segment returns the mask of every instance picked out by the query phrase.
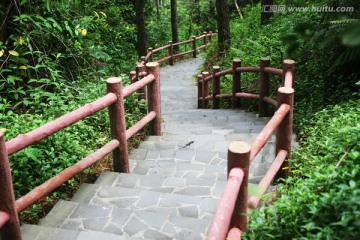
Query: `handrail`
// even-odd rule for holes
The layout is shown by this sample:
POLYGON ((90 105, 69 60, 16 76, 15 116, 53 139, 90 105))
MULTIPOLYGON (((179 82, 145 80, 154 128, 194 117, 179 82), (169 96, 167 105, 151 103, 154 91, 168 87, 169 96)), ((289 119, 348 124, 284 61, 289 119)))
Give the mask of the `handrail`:
POLYGON ((91 103, 86 104, 82 107, 72 111, 40 127, 29 132, 24 134, 20 134, 16 137, 6 142, 7 153, 10 155, 18 151, 36 143, 40 141, 46 137, 51 135, 81 120, 107 107, 115 102, 117 98, 115 94, 109 92, 107 95, 91 103))
POLYGON ((210 43, 212 39, 212 37, 217 34, 210 31, 209 33, 205 32, 201 35, 196 37, 194 35, 191 39, 180 42, 174 43, 170 41, 169 40, 169 44, 160 47, 155 49, 149 48, 147 53, 142 59, 139 63, 144 64, 147 60, 154 61, 153 58, 154 53, 157 53, 162 51, 163 50, 168 49, 168 55, 160 59, 156 60, 156 62, 160 63, 165 61, 168 60, 170 65, 173 65, 173 62, 174 58, 178 58, 186 54, 192 53, 194 58, 197 56, 196 51, 200 50, 207 47, 208 42, 208 38, 210 43), (178 46, 186 44, 190 44, 188 43, 192 43, 193 45, 191 50, 179 53, 174 54, 173 48, 174 46, 178 46), (203 39, 203 44, 199 46, 196 46, 197 41, 201 39, 203 39))
POLYGON ((155 76, 151 75, 148 75, 140 80, 124 88, 123 91, 124 98, 130 95, 140 89, 147 85, 155 80, 155 76))
POLYGON ((2 228, 4 224, 6 224, 10 219, 9 213, 8 215, 6 212, 2 211, 0 211, 0 228, 2 228))
POLYGON ((282 69, 278 69, 270 67, 265 67, 264 70, 266 73, 273 74, 281 76, 283 75, 283 71, 282 69))
POLYGON ((263 147, 271 136, 272 136, 276 129, 280 124, 290 110, 290 106, 286 104, 282 104, 262 130, 253 141, 252 143, 252 147, 250 155, 250 161, 252 161, 258 153, 263 147))
POLYGON ((241 61, 238 59, 234 59, 232 68, 221 72, 219 66, 213 66, 212 76, 207 72, 203 72, 202 75, 198 75, 198 107, 207 108, 209 99, 213 101, 212 105, 213 109, 219 108, 219 99, 227 97, 232 97, 233 101, 233 109, 239 106, 235 99, 240 98, 259 99, 259 116, 268 116, 269 112, 266 104, 272 105, 278 108, 262 130, 252 142, 251 147, 242 142, 234 142, 230 144, 228 152, 228 172, 230 172, 228 180, 213 219, 206 239, 241 239, 242 232, 246 231, 248 218, 246 216, 248 208, 256 208, 261 200, 258 196, 247 197, 248 168, 252 161, 264 146, 276 130, 277 131, 275 159, 259 184, 260 194, 263 195, 275 177, 284 176, 289 174, 288 170, 284 173, 280 169, 288 169, 288 162, 284 160, 289 159, 291 152, 293 113, 293 107, 294 91, 292 87, 294 75, 294 61, 290 60, 285 60, 283 66, 283 70, 269 67, 270 61, 266 57, 260 60, 260 67, 241 67, 241 61), (260 94, 245 93, 241 91, 241 72, 260 72, 260 94), (282 86, 278 90, 278 101, 274 100, 269 97, 269 73, 282 75, 282 86), (228 94, 220 93, 220 77, 229 74, 233 74, 232 90, 232 94, 228 94), (240 186, 234 184, 231 175, 234 170, 243 171, 244 175, 243 180, 240 186), (237 143, 243 146, 241 151, 243 155, 236 156, 232 150, 237 143), (209 83, 212 83, 212 95, 209 95, 209 83), (236 198, 236 204, 233 202, 236 198), (241 210, 235 208, 237 207, 241 208, 241 210), (236 164, 233 159, 237 160, 236 164), (246 192, 241 190, 246 189, 246 192))
POLYGON ((119 146, 119 141, 113 140, 108 143, 93 153, 84 158, 75 164, 65 169, 58 174, 48 180, 42 184, 36 187, 31 191, 25 195, 20 198, 16 200, 16 210, 18 213, 22 211, 49 193, 57 188, 70 179, 95 163, 107 155, 119 146))
POLYGON ((234 210, 237 198, 244 176, 244 171, 239 168, 233 168, 230 172, 220 201, 214 215, 208 235, 207 240, 214 240, 225 239, 227 235, 230 225, 231 215, 234 210))
POLYGON ((239 67, 235 69, 237 70, 236 71, 240 73, 243 72, 260 72, 260 67, 239 67))
POLYGON ((271 165, 269 169, 258 185, 259 193, 258 191, 258 196, 251 196, 248 201, 248 207, 252 209, 256 208, 258 205, 260 201, 260 196, 264 194, 270 185, 270 184, 280 169, 288 154, 288 152, 284 150, 280 150, 275 159, 271 165))

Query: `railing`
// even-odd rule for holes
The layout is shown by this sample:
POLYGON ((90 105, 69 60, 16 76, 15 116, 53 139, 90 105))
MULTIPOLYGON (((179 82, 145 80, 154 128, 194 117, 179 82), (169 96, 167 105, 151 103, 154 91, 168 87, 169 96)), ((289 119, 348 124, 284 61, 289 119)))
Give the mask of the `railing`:
MULTIPOLYGON (((186 55, 191 54, 192 57, 195 58, 197 57, 197 52, 202 49, 206 49, 207 45, 213 40, 213 36, 217 34, 210 31, 209 33, 205 32, 201 35, 197 37, 193 36, 192 39, 176 43, 169 41, 167 45, 155 49, 149 48, 148 53, 140 58, 140 62, 136 64, 136 71, 131 71, 129 75, 131 82, 134 82, 143 77, 146 76, 146 72, 144 68, 147 61, 153 62, 155 61, 159 63, 167 61, 169 65, 173 65, 176 59, 182 58, 186 55), (191 50, 183 52, 175 53, 173 48, 176 46, 182 46, 182 45, 186 46, 187 44, 191 45, 191 50), (154 60, 156 54, 161 52, 165 51, 167 56, 156 60, 154 60), (201 45, 199 45, 199 40, 202 40, 201 45)), ((138 92, 142 94, 141 98, 145 99, 146 95, 145 89, 142 89, 138 92)))
POLYGON ((21 239, 20 227, 17 214, 25 209, 58 187, 62 184, 112 152, 113 158, 114 171, 119 172, 129 172, 129 161, 127 144, 127 140, 147 124, 150 124, 150 134, 155 135, 161 135, 160 83, 160 71, 158 62, 146 63, 147 76, 135 83, 123 88, 121 78, 111 78, 107 79, 107 95, 99 99, 25 134, 21 134, 5 143, 4 134, 0 129, 0 186, 0 220, 1 236, 5 239, 21 239), (38 142, 47 137, 103 109, 108 107, 111 129, 111 141, 93 153, 48 180, 25 195, 15 200, 13 189, 8 156, 18 151, 38 142), (126 129, 125 120, 124 98, 147 85, 148 112, 147 115, 129 129, 126 129))
POLYGON ((278 107, 276 111, 260 133, 253 141, 251 146, 244 142, 239 141, 231 143, 228 150, 228 179, 207 235, 207 240, 237 239, 241 239, 241 233, 246 231, 248 218, 247 213, 248 208, 255 208, 259 205, 260 199, 260 195, 264 194, 268 187, 275 177, 284 177, 289 174, 289 169, 288 162, 284 160, 290 158, 291 150, 293 122, 293 111, 294 91, 292 87, 294 79, 294 61, 290 60, 285 60, 283 64, 283 69, 271 68, 269 59, 263 58, 260 62, 260 67, 241 67, 241 61, 237 59, 234 60, 232 69, 226 70, 221 73, 219 67, 214 66, 212 76, 207 71, 198 76, 198 85, 199 107, 207 108, 209 100, 212 100, 212 108, 216 109, 220 107, 219 100, 224 97, 232 98, 232 107, 237 109, 240 105, 239 98, 255 99, 259 99, 259 117, 269 116, 269 104, 278 107), (253 196, 248 199, 248 173, 250 164, 266 143, 273 134, 277 129, 276 148, 275 159, 272 163, 268 171, 258 185, 259 192, 259 196, 253 196), (241 72, 260 72, 260 94, 245 93, 241 92, 241 72), (269 97, 270 85, 269 74, 275 74, 282 77, 282 86, 278 90, 278 100, 274 100, 269 97), (220 94, 220 76, 224 76, 232 73, 232 94, 220 94), (209 85, 211 79, 212 85, 212 95, 209 94, 209 85), (285 171, 278 171, 281 169, 285 171))
POLYGON ((0 230, 2 239, 11 240, 21 240, 20 223, 19 225, 18 213, 22 211, 70 179, 95 163, 111 152, 113 156, 113 164, 115 172, 129 172, 129 158, 128 153, 127 140, 140 130, 146 125, 150 124, 150 135, 161 135, 161 117, 160 74, 159 63, 168 60, 170 65, 174 65, 174 60, 192 52, 192 57, 196 57, 198 50, 206 48, 207 44, 216 33, 208 33, 204 32, 200 37, 194 37, 190 40, 173 44, 171 42, 167 45, 153 50, 149 48, 149 53, 145 56, 141 58, 141 62, 137 64, 136 72, 130 72, 130 77, 132 84, 126 87, 122 88, 122 80, 119 78, 111 78, 107 79, 107 95, 40 127, 25 134, 21 134, 5 143, 4 132, 0 130, 0 230), (78 162, 72 166, 65 169, 61 172, 35 188, 27 194, 15 200, 9 161, 8 156, 29 146, 36 143, 49 136, 103 109, 108 107, 111 129, 111 134, 112 140, 96 151, 78 162), (128 129, 126 129, 125 120, 124 98, 135 92, 139 92, 144 93, 140 96, 143 100, 147 99, 148 105, 147 115, 128 129), (188 44, 192 43, 192 50, 181 53, 174 54, 173 47, 179 45, 188 44), (153 54, 168 49, 168 56, 154 62, 153 54), (197 47, 197 41, 203 38, 203 44, 197 47))

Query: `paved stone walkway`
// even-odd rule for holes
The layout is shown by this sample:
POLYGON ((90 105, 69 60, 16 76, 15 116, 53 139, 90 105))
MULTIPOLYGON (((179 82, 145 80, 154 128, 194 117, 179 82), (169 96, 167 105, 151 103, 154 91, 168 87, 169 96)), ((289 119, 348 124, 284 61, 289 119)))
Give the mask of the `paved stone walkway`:
MULTIPOLYGON (((162 136, 150 136, 136 149, 132 151, 130 156, 131 174, 121 174, 105 171, 94 184, 84 184, 70 201, 60 201, 42 222, 39 226, 23 225, 24 240, 31 239, 41 240, 46 239, 88 240, 100 239, 204 239, 224 186, 226 178, 226 156, 229 143, 236 140, 251 142, 261 130, 268 119, 259 118, 253 113, 249 113, 239 110, 205 110, 197 109, 197 89, 193 77, 202 63, 201 57, 184 61, 161 69, 161 81, 163 132, 162 136)), ((250 182, 257 184, 267 170, 274 155, 274 139, 273 137, 253 162, 250 171, 250 182)))

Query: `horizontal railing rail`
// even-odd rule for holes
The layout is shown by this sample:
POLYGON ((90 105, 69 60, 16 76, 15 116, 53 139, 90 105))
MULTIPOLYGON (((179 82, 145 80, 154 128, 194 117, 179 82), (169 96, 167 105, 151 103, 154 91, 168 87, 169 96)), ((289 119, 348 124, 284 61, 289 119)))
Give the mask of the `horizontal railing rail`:
POLYGON ((174 60, 183 56, 184 55, 192 53, 192 57, 196 58, 197 54, 197 51, 207 47, 208 43, 212 41, 213 36, 217 34, 210 31, 209 33, 205 31, 202 35, 195 37, 197 36, 194 36, 190 39, 185 41, 174 43, 171 41, 168 42, 168 44, 155 49, 151 48, 148 48, 148 52, 145 56, 141 57, 141 60, 139 64, 144 64, 148 61, 152 62, 157 61, 155 62, 161 63, 167 61, 168 61, 169 65, 173 65, 174 64, 174 60), (175 53, 174 48, 174 47, 183 45, 187 45, 185 44, 191 44, 191 50, 186 51, 177 53, 175 53), (168 52, 166 56, 162 58, 155 60, 154 59, 154 54, 157 53, 164 51, 162 50, 167 50, 168 52), (202 45, 199 45, 198 41, 202 39, 203 40, 201 44, 202 45))
POLYGON ((207 235, 207 239, 241 239, 241 234, 247 230, 247 213, 249 208, 253 209, 257 207, 261 201, 260 197, 267 189, 276 177, 286 177, 289 173, 289 168, 287 160, 290 157, 291 151, 293 120, 293 111, 294 91, 292 87, 294 78, 294 61, 290 60, 285 60, 283 64, 283 69, 269 68, 269 59, 261 59, 260 63, 260 67, 241 67, 241 61, 236 58, 233 62, 233 68, 220 72, 219 66, 214 66, 212 74, 205 72, 198 76, 198 107, 208 108, 208 101, 212 101, 212 109, 220 108, 219 99, 224 98, 232 98, 233 102, 232 107, 236 108, 240 106, 240 102, 237 101, 238 98, 259 99, 259 117, 269 116, 268 104, 278 108, 268 122, 253 141, 251 146, 244 142, 234 142, 230 144, 228 151, 228 179, 207 235), (273 135, 276 130, 276 145, 275 158, 265 175, 258 185, 259 192, 259 196, 252 196, 248 198, 247 188, 248 180, 248 170, 250 165, 253 160, 273 135), (241 72, 260 72, 260 94, 245 93, 241 91, 241 72), (268 96, 270 85, 268 73, 278 75, 282 77, 282 86, 278 90, 278 95, 277 100, 272 99, 268 96), (220 77, 225 76, 230 74, 233 75, 232 90, 232 94, 226 94, 220 93, 220 77), (209 93, 209 84, 212 84, 212 93, 209 93))

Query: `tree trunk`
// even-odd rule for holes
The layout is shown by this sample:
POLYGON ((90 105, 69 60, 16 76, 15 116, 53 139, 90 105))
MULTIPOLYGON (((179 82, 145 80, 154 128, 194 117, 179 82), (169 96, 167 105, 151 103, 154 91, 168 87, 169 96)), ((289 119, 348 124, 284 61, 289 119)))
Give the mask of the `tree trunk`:
MULTIPOLYGON (((171 0, 171 21, 172 37, 172 41, 173 43, 177 43, 178 41, 178 28, 177 11, 177 4, 176 0, 171 0)), ((179 51, 179 46, 177 45, 178 46, 174 46, 174 51, 177 52, 179 51)))
POLYGON ((160 0, 155 0, 157 15, 157 20, 160 20, 160 0))
POLYGON ((270 11, 270 5, 273 5, 273 0, 261 0, 261 19, 260 26, 262 26, 266 24, 270 21, 271 16, 272 18, 273 13, 274 12, 270 11))
POLYGON ((144 11, 145 1, 143 0, 135 0, 136 21, 137 31, 137 49, 139 57, 141 56, 145 56, 147 54, 146 41, 146 33, 145 24, 144 11))
POLYGON ((221 52, 225 52, 229 50, 230 48, 230 32, 229 13, 229 9, 227 0, 216 0, 217 17, 218 33, 218 41, 219 51, 221 52))
POLYGON ((4 13, 0 18, 0 41, 5 42, 9 36, 8 26, 11 20, 12 14, 13 16, 14 11, 13 6, 14 8, 14 4, 13 0, 2 0, 1 4, 0 2, 0 7, 4 12, 4 13))

